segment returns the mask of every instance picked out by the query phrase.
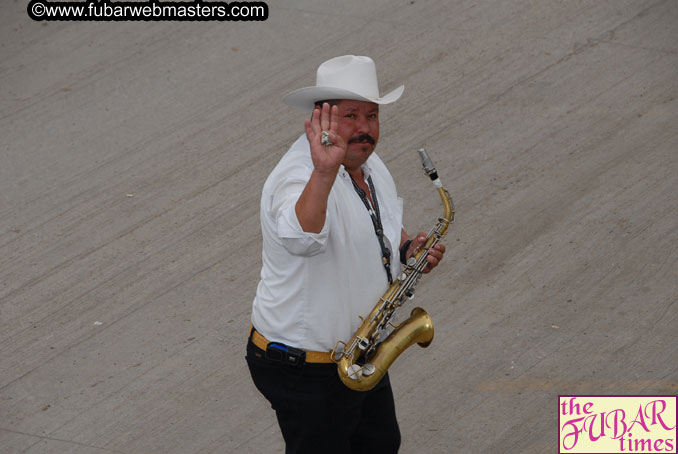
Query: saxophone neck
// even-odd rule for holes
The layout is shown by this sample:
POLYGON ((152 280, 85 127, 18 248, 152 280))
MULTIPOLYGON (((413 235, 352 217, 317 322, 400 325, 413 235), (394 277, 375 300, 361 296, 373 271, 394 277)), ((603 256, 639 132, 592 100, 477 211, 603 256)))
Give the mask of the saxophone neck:
POLYGON ((454 215, 455 211, 452 199, 448 192, 444 187, 439 177, 436 169, 426 150, 423 148, 417 150, 425 173, 429 176, 434 185, 438 190, 444 206, 444 220, 448 224, 454 220, 454 215))
POLYGON ((454 221, 455 211, 454 207, 453 200, 448 191, 441 185, 438 189, 439 194, 444 207, 444 213, 443 218, 446 224, 452 223, 454 221))

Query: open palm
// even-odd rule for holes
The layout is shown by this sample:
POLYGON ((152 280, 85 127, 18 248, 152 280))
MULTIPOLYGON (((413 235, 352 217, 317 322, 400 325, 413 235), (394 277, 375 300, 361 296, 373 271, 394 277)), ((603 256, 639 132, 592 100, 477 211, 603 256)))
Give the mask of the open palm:
POLYGON ((312 158, 315 169, 319 172, 329 174, 336 173, 345 156, 346 150, 346 143, 342 137, 337 134, 338 123, 339 119, 338 109, 337 105, 330 107, 328 103, 324 103, 322 108, 316 107, 313 112, 312 118, 305 121, 305 127, 307 138, 310 144, 312 158), (330 140, 333 145, 321 145, 321 137, 323 131, 328 131, 330 140))

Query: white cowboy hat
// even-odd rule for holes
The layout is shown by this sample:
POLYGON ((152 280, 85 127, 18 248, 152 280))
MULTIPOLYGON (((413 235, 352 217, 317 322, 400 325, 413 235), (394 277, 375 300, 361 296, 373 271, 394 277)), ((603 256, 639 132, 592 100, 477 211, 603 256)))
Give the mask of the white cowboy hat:
POLYGON ((404 84, 385 95, 380 97, 377 79, 375 62, 370 58, 365 56, 346 55, 327 60, 318 67, 316 78, 316 85, 299 89, 290 93, 284 98, 284 102, 293 108, 309 112, 313 110, 315 102, 323 100, 338 99, 349 99, 372 102, 379 104, 389 104, 399 99, 404 90, 404 84))

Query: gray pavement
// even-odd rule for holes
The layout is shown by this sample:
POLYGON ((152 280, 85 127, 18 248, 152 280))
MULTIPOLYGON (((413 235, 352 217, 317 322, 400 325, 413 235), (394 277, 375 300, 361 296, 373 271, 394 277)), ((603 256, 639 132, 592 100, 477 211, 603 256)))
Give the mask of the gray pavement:
POLYGON ((252 385, 244 361, 244 342, 260 265, 259 196, 266 175, 302 129, 304 115, 291 111, 280 100, 289 90, 313 84, 315 67, 326 58, 349 53, 370 55, 377 63, 382 90, 406 84, 402 100, 382 109, 379 153, 392 171, 405 202, 405 227, 411 232, 429 229, 441 211, 440 199, 422 174, 414 149, 427 146, 456 202, 457 222, 449 231, 445 262, 419 284, 416 302, 432 313, 437 335, 429 350, 409 349, 391 368, 405 453, 557 453, 557 394, 678 394, 678 12, 676 0, 476 1, 377 0, 369 2, 269 1, 270 17, 266 22, 35 22, 27 17, 24 0, 0 4, 0 449, 1 453, 144 454, 272 453, 284 450, 273 413, 252 385))

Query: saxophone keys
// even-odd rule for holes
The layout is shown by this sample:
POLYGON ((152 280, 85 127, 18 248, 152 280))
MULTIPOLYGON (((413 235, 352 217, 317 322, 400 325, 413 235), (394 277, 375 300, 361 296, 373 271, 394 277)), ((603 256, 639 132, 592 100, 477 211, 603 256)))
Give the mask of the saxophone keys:
POLYGON ((353 380, 359 380, 362 374, 362 367, 356 364, 353 364, 347 368, 347 376, 353 380))
POLYGON ((366 376, 370 376, 371 375, 376 371, 376 367, 372 364, 370 363, 366 363, 362 368, 362 375, 366 376))
POLYGON ((357 340, 358 340, 358 346, 360 350, 365 351, 370 345, 370 341, 366 338, 359 337, 357 340))
POLYGON ((333 350, 332 353, 333 358, 335 362, 339 362, 343 357, 345 353, 345 348, 346 344, 342 341, 338 341, 333 350))

